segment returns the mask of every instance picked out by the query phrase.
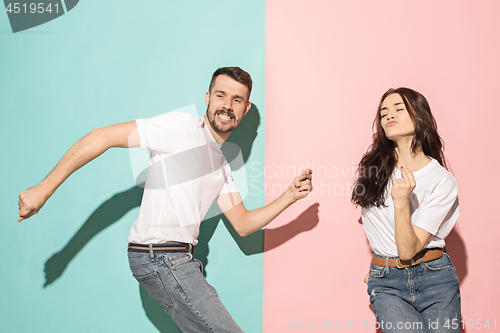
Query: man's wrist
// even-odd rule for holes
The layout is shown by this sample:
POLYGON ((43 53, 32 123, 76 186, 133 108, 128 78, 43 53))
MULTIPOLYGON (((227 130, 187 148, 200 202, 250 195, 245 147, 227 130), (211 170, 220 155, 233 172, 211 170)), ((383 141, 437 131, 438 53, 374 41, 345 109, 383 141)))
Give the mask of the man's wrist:
POLYGON ((288 201, 288 205, 290 205, 298 201, 297 197, 296 199, 292 191, 288 188, 283 195, 286 199, 288 201))
POLYGON ((52 195, 57 187, 45 180, 35 186, 39 192, 42 197, 46 200, 52 195))

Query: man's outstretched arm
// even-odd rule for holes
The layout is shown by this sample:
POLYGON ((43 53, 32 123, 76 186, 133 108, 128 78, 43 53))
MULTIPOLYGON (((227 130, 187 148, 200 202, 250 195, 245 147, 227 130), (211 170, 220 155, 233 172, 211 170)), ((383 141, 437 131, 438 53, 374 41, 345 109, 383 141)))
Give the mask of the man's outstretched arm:
POLYGON ((111 147, 131 148, 140 146, 140 141, 135 120, 131 121, 93 130, 87 135, 74 144, 66 153, 45 179, 37 185, 24 191, 19 194, 19 222, 30 217, 38 212, 49 198, 55 191, 71 174, 103 153, 111 147))
POLYGON ((224 214, 239 235, 244 237, 254 232, 259 230, 268 224, 290 205, 299 200, 307 196, 312 190, 312 170, 306 169, 301 175, 296 177, 288 189, 281 196, 271 203, 261 208, 248 211, 245 207, 238 192, 232 193, 221 194, 218 201, 218 204, 224 214))

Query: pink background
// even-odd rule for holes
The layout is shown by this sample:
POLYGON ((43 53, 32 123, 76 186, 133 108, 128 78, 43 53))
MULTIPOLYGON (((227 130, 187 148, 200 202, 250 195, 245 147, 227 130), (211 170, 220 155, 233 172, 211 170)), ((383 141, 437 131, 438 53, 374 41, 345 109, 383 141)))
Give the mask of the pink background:
POLYGON ((266 0, 266 204, 275 199, 300 169, 309 165, 315 172, 315 189, 309 198, 292 206, 274 221, 267 232, 264 273, 264 332, 287 332, 306 327, 307 323, 328 321, 331 326, 375 332, 368 323, 376 323, 363 280, 369 268, 370 252, 362 227, 358 222, 360 211, 350 204, 350 187, 355 174, 355 166, 371 142, 371 128, 380 96, 390 87, 407 86, 423 93, 429 101, 446 145, 445 153, 459 185, 461 216, 454 231, 447 239, 447 247, 461 280, 462 316, 466 324, 474 322, 474 328, 468 327, 467 331, 474 331, 487 320, 500 322, 500 291, 497 285, 500 260, 498 249, 500 230, 497 192, 500 185, 498 174, 499 161, 497 143, 500 120, 498 101, 500 74, 499 19, 500 1, 469 1, 446 0, 434 1, 369 0, 359 1, 312 1, 266 0), (305 231, 287 241, 283 233, 305 231))

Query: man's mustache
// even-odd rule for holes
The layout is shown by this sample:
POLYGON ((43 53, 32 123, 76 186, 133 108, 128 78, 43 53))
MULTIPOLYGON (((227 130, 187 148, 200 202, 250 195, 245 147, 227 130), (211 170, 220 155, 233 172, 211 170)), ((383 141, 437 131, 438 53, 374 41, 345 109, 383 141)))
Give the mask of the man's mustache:
POLYGON ((230 110, 224 109, 220 110, 217 110, 215 113, 215 115, 223 114, 232 118, 233 119, 235 119, 234 113, 230 110))

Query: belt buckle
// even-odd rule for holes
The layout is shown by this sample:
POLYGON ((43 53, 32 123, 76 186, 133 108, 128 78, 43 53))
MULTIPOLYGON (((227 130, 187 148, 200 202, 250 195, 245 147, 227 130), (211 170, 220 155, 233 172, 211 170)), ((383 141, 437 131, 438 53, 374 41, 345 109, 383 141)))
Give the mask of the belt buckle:
MULTIPOLYGON (((396 263, 396 267, 399 269, 406 268, 404 267, 400 267, 399 264, 400 258, 397 258, 395 262, 396 263)), ((411 258, 411 265, 407 267, 410 267, 415 265, 415 262, 413 258, 411 258)))
POLYGON ((193 248, 194 248, 192 244, 191 243, 187 244, 188 246, 188 252, 192 254, 194 253, 193 248))

